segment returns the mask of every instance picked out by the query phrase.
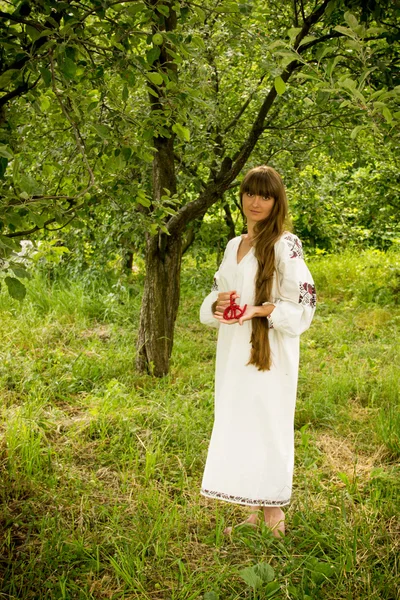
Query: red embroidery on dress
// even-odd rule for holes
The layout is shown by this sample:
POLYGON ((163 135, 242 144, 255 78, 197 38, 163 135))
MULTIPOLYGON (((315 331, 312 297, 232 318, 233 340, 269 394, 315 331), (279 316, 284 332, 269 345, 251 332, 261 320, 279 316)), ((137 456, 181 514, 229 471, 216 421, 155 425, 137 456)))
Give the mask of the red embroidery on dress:
POLYGON ((284 240, 286 241, 290 251, 290 258, 297 258, 304 259, 304 255, 301 241, 298 237, 292 234, 288 234, 284 236, 284 240))
POLYGON ((304 305, 308 305, 312 307, 316 307, 316 294, 315 285, 304 282, 305 283, 299 282, 300 291, 299 300, 298 302, 304 305))

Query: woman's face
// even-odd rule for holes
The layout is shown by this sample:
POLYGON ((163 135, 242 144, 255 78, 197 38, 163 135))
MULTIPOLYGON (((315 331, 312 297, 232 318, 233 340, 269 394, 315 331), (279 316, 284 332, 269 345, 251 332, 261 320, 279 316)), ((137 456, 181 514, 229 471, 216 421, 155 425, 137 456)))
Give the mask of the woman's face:
POLYGON ((244 192, 242 196, 243 211, 246 218, 251 221, 255 223, 262 220, 266 219, 270 214, 274 205, 275 199, 272 197, 267 197, 253 194, 249 192, 244 192))

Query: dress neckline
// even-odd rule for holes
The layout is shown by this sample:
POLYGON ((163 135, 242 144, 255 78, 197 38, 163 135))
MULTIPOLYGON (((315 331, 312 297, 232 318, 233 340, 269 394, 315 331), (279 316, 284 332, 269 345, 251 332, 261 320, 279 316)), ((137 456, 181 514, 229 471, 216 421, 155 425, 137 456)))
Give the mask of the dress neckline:
POLYGON ((251 254, 254 248, 255 247, 251 246, 247 253, 243 256, 239 262, 238 261, 238 252, 242 239, 242 235, 238 236, 239 243, 236 248, 235 257, 236 265, 239 266, 248 255, 251 254))

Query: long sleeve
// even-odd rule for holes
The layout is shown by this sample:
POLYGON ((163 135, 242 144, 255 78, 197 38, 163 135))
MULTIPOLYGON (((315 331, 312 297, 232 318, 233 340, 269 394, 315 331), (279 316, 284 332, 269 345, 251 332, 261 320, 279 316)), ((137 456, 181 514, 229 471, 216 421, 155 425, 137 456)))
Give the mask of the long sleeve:
POLYGON ((310 327, 315 312, 316 300, 315 286, 311 274, 304 261, 302 246, 298 237, 290 233, 285 233, 275 245, 277 277, 277 286, 278 294, 275 300, 276 307, 268 318, 269 327, 292 337, 298 336, 310 327))
POLYGON ((213 317, 212 308, 212 304, 217 300, 219 292, 218 288, 218 284, 219 270, 222 266, 227 257, 229 242, 224 252, 224 255, 218 270, 214 275, 213 284, 210 292, 204 299, 200 308, 200 322, 205 325, 216 328, 218 329, 220 325, 219 321, 213 317))

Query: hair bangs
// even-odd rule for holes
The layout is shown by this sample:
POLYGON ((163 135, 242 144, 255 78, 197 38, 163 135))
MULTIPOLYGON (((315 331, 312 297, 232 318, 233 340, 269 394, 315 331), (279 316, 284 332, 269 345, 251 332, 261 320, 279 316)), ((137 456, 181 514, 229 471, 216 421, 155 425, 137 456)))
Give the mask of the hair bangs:
POLYGON ((267 171, 263 170, 256 170, 248 172, 248 176, 244 178, 240 187, 240 194, 247 193, 267 197, 277 197, 278 192, 276 184, 267 171))

